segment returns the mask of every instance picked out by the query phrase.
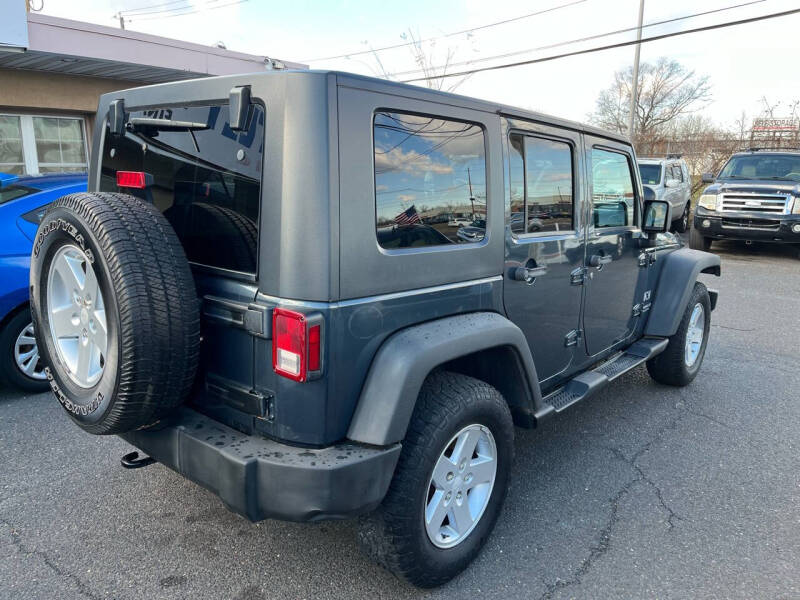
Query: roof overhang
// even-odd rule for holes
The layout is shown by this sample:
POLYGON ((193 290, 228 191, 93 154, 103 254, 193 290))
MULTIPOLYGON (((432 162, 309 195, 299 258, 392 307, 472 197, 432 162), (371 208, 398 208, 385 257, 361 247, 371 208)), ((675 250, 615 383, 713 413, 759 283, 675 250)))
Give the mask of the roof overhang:
POLYGON ((4 40, 0 38, 0 68, 54 72, 66 74, 109 78, 148 83, 156 83, 201 77, 263 71, 278 68, 305 69, 307 65, 268 57, 248 54, 146 34, 32 13, 27 13, 27 51, 10 51, 12 44, 3 45, 4 40))

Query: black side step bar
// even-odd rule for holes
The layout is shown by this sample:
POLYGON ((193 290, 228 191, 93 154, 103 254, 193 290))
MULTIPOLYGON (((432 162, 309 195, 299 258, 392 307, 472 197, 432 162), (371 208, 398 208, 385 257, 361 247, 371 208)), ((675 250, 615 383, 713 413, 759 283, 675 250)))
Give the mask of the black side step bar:
POLYGON ((665 350, 668 344, 668 340, 664 338, 649 338, 637 341, 623 353, 618 354, 592 370, 581 373, 571 380, 565 385, 548 394, 543 400, 545 405, 550 405, 556 412, 560 412, 576 403, 592 396, 616 378, 636 367, 665 350))

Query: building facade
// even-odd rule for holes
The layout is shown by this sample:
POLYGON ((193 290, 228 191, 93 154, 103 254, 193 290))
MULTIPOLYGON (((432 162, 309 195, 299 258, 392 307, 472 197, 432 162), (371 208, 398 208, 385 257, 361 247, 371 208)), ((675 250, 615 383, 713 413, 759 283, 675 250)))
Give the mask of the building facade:
POLYGON ((89 159, 89 145, 99 96, 111 91, 144 85, 186 79, 283 68, 308 68, 302 64, 113 28, 26 12, 6 11, 6 3, 22 6, 22 0, 0 0, 0 14, 4 23, 0 28, 0 172, 19 174, 86 171, 89 159))

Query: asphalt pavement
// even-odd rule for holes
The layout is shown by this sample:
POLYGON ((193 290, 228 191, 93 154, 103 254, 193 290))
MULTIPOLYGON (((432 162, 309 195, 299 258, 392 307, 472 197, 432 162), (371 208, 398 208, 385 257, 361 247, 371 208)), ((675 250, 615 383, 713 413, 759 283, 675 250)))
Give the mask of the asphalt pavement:
POLYGON ((357 549, 354 523, 336 522, 306 525, 268 521, 256 525, 227 511, 215 496, 160 465, 132 471, 121 469, 118 459, 131 447, 116 437, 95 437, 82 432, 70 422, 50 394, 30 396, 0 389, 0 598, 241 599, 280 598, 743 598, 800 599, 800 262, 787 247, 714 244, 722 258, 723 278, 708 277, 708 284, 721 290, 705 361, 696 382, 682 390, 656 385, 641 366, 618 380, 601 393, 533 431, 516 430, 516 457, 508 499, 495 531, 474 565, 449 584, 433 591, 415 590, 367 561, 357 549))

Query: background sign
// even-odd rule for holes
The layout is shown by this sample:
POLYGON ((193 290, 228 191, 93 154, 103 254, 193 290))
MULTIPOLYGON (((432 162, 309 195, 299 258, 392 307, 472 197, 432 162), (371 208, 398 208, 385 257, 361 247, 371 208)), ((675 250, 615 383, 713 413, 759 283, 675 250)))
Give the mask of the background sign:
POLYGON ((755 131, 771 132, 788 131, 797 131, 800 127, 800 120, 793 118, 756 118, 753 122, 752 130, 755 131))

